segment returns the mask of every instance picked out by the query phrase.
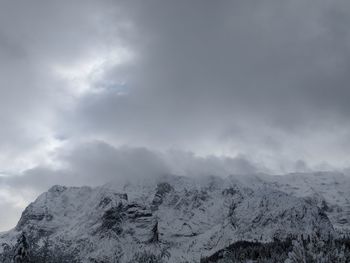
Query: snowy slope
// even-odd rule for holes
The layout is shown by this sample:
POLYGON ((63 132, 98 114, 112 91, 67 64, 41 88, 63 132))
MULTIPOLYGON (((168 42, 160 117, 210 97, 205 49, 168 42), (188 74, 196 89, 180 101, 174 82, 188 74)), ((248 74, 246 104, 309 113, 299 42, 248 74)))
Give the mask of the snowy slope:
POLYGON ((270 184, 270 186, 298 197, 303 197, 315 203, 327 214, 335 228, 340 232, 350 232, 350 177, 341 173, 335 172, 318 172, 314 173, 295 173, 282 176, 267 176, 263 178, 270 184))
POLYGON ((14 244, 18 235, 24 231, 39 246, 49 239, 51 246, 77 257, 80 262, 113 262, 117 258, 122 262, 131 262, 136 251, 151 250, 155 253, 166 253, 167 262, 199 262, 201 256, 209 255, 227 246, 233 242, 241 239, 266 241, 276 238, 284 238, 291 234, 296 235, 318 233, 322 235, 334 234, 333 227, 325 213, 314 203, 287 193, 276 189, 276 183, 256 176, 246 177, 232 176, 225 179, 214 177, 191 178, 176 176, 166 176, 158 180, 120 185, 111 184, 95 188, 54 186, 48 192, 44 193, 25 209, 15 229, 0 236, 0 243, 14 244))

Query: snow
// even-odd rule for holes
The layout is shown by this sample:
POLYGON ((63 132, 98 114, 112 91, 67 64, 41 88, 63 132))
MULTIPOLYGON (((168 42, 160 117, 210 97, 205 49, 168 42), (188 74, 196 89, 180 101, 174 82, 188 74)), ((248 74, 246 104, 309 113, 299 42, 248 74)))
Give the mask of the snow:
POLYGON ((54 186, 27 207, 15 229, 0 235, 0 243, 14 244, 18 235, 24 231, 40 243, 46 235, 57 246, 76 254, 82 262, 88 262, 92 259, 111 259, 119 256, 122 262, 129 262, 136 251, 151 250, 158 253, 166 249, 170 255, 168 262, 180 262, 186 260, 193 262, 199 262, 200 257, 210 255, 237 240, 254 240, 269 241, 275 237, 284 238, 291 234, 296 235, 306 235, 318 232, 322 235, 335 234, 332 223, 336 225, 340 217, 346 215, 349 193, 345 190, 350 181, 347 177, 339 174, 292 174, 285 176, 254 175, 248 176, 233 175, 226 178, 221 178, 213 176, 193 178, 177 176, 165 176, 156 180, 133 182, 122 185, 110 184, 95 188, 54 186), (342 212, 326 212, 332 220, 330 221, 320 206, 323 202, 306 199, 311 196, 324 200, 332 206, 343 208, 342 212), (150 243, 152 230, 158 221, 159 243, 150 243))

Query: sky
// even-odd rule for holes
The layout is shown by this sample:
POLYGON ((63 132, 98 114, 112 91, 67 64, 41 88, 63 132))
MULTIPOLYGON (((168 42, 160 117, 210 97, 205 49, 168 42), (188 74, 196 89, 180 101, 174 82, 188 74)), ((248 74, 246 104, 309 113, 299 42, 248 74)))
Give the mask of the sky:
POLYGON ((234 173, 266 173, 279 174, 320 170, 343 170, 350 167, 350 87, 350 30, 350 2, 345 0, 293 1, 267 0, 263 1, 155 0, 88 0, 56 1, 37 0, 27 1, 0 0, 0 231, 9 229, 15 225, 23 208, 39 194, 55 184, 70 185, 99 185, 122 178, 143 178, 159 174, 206 175, 211 174, 225 176, 234 173))

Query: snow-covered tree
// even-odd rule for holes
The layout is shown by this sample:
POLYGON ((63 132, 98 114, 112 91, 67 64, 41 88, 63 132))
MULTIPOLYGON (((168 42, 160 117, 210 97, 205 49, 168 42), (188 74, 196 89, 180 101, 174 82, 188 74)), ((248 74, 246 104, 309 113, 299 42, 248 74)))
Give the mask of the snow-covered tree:
POLYGON ((19 238, 18 238, 13 259, 14 263, 29 263, 29 245, 27 239, 26 234, 23 232, 19 238))

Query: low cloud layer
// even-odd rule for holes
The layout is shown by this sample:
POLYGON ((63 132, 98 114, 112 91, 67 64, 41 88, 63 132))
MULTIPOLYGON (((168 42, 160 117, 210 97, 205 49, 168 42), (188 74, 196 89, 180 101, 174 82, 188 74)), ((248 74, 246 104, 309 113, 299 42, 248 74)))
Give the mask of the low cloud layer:
POLYGON ((178 151, 180 150, 166 152, 152 151, 146 148, 114 147, 102 141, 93 141, 78 144, 67 149, 66 147, 58 149, 55 153, 54 162, 59 165, 55 168, 48 166, 40 166, 27 170, 20 174, 16 175, 9 175, 0 177, 0 196, 2 201, 0 205, 6 213, 6 220, 2 221, 0 230, 4 230, 14 226, 21 212, 27 204, 28 200, 32 200, 39 194, 45 191, 52 186, 57 184, 71 186, 81 186, 85 185, 94 186, 98 186, 102 184, 111 183, 118 185, 124 185, 129 182, 156 180, 162 176, 174 174, 178 175, 195 176, 208 176, 212 175, 223 176, 227 176, 231 174, 249 174, 266 169, 251 163, 242 156, 234 158, 227 157, 223 158, 214 156, 198 157, 194 153, 178 151))
POLYGON ((167 1, 153 0, 147 1, 77 0, 69 2, 36 0, 21 4, 8 0, 0 2, 0 191, 9 197, 11 192, 26 191, 16 199, 0 201, 0 207, 21 207, 33 197, 53 184, 81 184, 98 185, 122 175, 142 176, 146 174, 174 173, 191 175, 266 172, 277 173, 345 168, 350 166, 349 155, 350 121, 349 57, 350 33, 348 29, 350 4, 343 0, 322 0, 315 3, 300 0, 285 2, 273 0, 256 3, 244 1, 167 1))
POLYGON ((161 177, 165 175, 206 176, 212 175, 223 176, 227 176, 231 174, 250 174, 268 170, 250 162, 242 156, 233 158, 212 156, 200 157, 190 152, 175 151, 161 152, 152 151, 146 148, 114 147, 104 142, 98 141, 84 143, 77 145, 69 150, 62 148, 57 151, 55 159, 55 163, 59 163, 58 167, 54 168, 47 166, 39 166, 25 171, 17 176, 11 175, 0 177, 0 184, 7 187, 24 190, 45 191, 52 185, 64 183, 71 186, 91 185, 96 186, 110 182, 125 184, 128 180, 137 180, 161 177))

